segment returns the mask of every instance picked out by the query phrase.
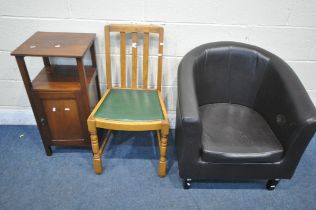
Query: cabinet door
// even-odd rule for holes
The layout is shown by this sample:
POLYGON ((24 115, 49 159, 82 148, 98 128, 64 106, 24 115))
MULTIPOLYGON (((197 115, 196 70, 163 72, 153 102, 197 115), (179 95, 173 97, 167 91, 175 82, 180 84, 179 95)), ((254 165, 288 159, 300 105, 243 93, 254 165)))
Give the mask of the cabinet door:
POLYGON ((77 105, 77 101, 73 100, 63 100, 62 109, 63 110, 62 119, 64 126, 63 125, 64 138, 67 139, 83 139, 83 132, 80 121, 80 116, 79 118, 80 113, 79 113, 77 105))
POLYGON ((82 128, 80 123, 80 119, 78 110, 77 101, 73 99, 43 99, 42 101, 45 112, 48 125, 51 132, 52 140, 76 140, 83 139, 83 133, 82 128))

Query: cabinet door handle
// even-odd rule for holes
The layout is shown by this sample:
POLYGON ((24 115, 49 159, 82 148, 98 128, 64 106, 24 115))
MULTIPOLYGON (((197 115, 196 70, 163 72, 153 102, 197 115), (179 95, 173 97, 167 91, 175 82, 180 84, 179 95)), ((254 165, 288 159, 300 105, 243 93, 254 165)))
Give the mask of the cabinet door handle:
POLYGON ((53 107, 52 110, 54 112, 56 112, 56 107, 53 107))
POLYGON ((70 108, 64 108, 65 111, 70 111, 70 108))

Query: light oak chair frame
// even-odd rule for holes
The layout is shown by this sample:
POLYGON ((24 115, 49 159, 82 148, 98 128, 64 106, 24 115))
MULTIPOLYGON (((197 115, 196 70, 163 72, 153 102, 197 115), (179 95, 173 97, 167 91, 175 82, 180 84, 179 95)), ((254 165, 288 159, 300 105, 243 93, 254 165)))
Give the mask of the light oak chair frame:
POLYGON ((113 24, 105 26, 104 30, 105 36, 106 75, 107 87, 104 94, 90 115, 87 121, 90 134, 93 154, 93 159, 94 169, 96 174, 101 174, 103 170, 102 165, 101 157, 112 130, 139 131, 157 131, 157 136, 159 144, 160 153, 160 157, 158 169, 158 175, 162 177, 166 175, 167 161, 166 157, 169 131, 169 124, 166 110, 161 93, 162 67, 163 41, 164 31, 161 26, 128 24, 113 24), (96 118, 95 114, 102 103, 109 94, 110 90, 115 88, 121 89, 144 90, 156 90, 158 94, 163 116, 163 120, 135 122, 120 121, 96 118), (121 87, 113 87, 112 84, 111 69, 110 46, 110 32, 116 32, 120 33, 120 49, 121 81, 121 87), (158 66, 157 89, 148 89, 148 71, 149 49, 149 33, 155 33, 159 35, 158 50, 158 66), (138 33, 143 33, 143 88, 137 88, 137 47, 138 33), (132 67, 131 86, 129 89, 126 85, 126 33, 131 33, 132 47, 132 67), (107 133, 100 147, 97 134, 97 128, 107 129, 107 133))

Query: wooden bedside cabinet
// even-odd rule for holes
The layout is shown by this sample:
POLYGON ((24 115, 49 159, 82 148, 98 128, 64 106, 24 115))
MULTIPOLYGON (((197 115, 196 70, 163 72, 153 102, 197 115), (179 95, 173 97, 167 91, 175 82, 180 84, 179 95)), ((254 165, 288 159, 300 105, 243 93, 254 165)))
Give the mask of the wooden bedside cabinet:
POLYGON ((10 54, 15 56, 36 120, 47 156, 52 154, 51 146, 91 146, 86 120, 92 109, 100 98, 100 94, 99 81, 97 71, 95 49, 94 44, 95 34, 85 33, 37 32, 10 54), (26 56, 33 56, 42 57, 44 66, 37 76, 31 82, 24 58, 26 56), (76 59, 76 65, 52 65, 48 57, 63 57, 76 59), (90 50, 92 66, 85 66, 82 59, 88 50, 90 50))

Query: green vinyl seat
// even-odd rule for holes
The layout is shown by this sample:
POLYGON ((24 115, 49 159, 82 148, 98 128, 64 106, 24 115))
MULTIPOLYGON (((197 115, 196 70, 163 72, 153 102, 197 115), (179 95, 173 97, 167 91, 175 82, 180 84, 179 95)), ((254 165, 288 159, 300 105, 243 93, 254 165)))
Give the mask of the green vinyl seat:
POLYGON ((120 121, 137 122, 150 121, 163 120, 163 113, 161 107, 157 90, 142 90, 120 89, 111 89, 109 93, 96 112, 95 115, 96 118, 109 120, 120 121))

